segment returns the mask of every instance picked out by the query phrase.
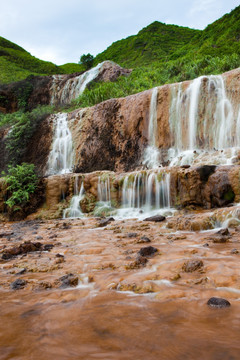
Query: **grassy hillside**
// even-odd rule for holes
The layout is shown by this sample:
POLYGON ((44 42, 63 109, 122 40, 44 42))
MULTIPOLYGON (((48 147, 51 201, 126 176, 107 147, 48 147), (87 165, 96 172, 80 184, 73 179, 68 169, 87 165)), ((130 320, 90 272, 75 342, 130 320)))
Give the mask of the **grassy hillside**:
POLYGON ((231 12, 227 14, 207 27, 205 30, 201 31, 167 25, 155 22, 135 35, 123 40, 114 43, 106 50, 95 58, 95 62, 106 60, 105 55, 109 60, 113 60, 124 66, 130 66, 134 69, 130 77, 118 79, 116 83, 95 83, 81 95, 79 99, 75 102, 74 106, 90 106, 112 97, 118 97, 128 95, 167 83, 172 83, 186 80, 190 80, 202 75, 219 74, 235 68, 240 67, 240 5, 231 12), (146 39, 148 39, 148 44, 146 44, 146 39), (139 43, 139 47, 135 46, 139 43), (172 31, 174 31, 174 37, 172 31))
POLYGON ((62 66, 58 66, 50 62, 43 61, 38 59, 33 56, 28 52, 19 46, 1 37, 0 38, 0 83, 7 83, 24 79, 31 74, 36 75, 47 75, 56 74, 71 73, 83 70, 81 66, 77 64, 67 64, 62 66))
MULTIPOLYGON (((123 96, 167 83, 191 79, 204 74, 217 74, 240 66, 240 5, 230 13, 225 15, 202 31, 174 25, 167 25, 156 21, 143 29, 136 35, 115 42, 94 59, 94 65, 105 60, 113 60, 122 66, 134 68, 130 77, 119 79, 115 84, 93 84, 91 88, 86 90, 75 106, 91 105, 111 97, 123 96)), ((57 66, 52 63, 39 60, 17 45, 5 39, 0 37, 0 83, 6 83, 23 79, 30 75, 44 75, 79 72, 83 70, 82 66, 74 63, 57 66)))
POLYGON ((188 43, 192 38, 202 32, 200 31, 174 25, 167 25, 163 23, 155 21, 155 22, 144 28, 136 35, 128 37, 128 38, 115 42, 103 52, 96 56, 94 63, 96 64, 105 60, 112 60, 118 63, 122 66, 129 67, 134 67, 149 64, 156 60, 161 61, 167 59, 169 55, 188 43))

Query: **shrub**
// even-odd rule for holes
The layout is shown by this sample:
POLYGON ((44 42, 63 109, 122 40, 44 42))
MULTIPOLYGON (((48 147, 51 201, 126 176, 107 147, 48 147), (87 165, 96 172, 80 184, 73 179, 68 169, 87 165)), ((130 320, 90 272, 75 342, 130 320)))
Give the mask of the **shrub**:
POLYGON ((8 174, 4 176, 7 185, 7 189, 11 195, 6 202, 6 203, 10 208, 15 207, 14 211, 18 210, 22 208, 27 204, 29 200, 30 194, 34 193, 35 189, 36 189, 38 180, 35 171, 34 165, 32 164, 23 163, 14 167, 10 165, 8 167, 8 174))
POLYGON ((12 127, 9 132, 7 137, 6 148, 8 152, 10 164, 14 166, 19 163, 26 150, 26 148, 30 139, 43 119, 48 115, 52 113, 52 106, 40 106, 31 112, 24 113, 20 111, 12 114, 10 114, 0 117, 0 125, 8 124, 13 126, 12 127))

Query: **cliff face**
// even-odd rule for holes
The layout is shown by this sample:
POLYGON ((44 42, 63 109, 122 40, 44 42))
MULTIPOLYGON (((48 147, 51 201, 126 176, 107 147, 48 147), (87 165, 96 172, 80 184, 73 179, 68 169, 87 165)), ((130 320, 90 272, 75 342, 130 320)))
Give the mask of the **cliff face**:
POLYGON ((118 77, 123 75, 126 76, 130 74, 131 70, 122 68, 118 65, 109 61, 105 61, 94 68, 83 73, 77 73, 66 75, 40 76, 30 76, 24 80, 6 85, 0 85, 0 111, 4 113, 12 112, 16 111, 23 106, 23 102, 26 110, 31 110, 38 105, 47 105, 51 104, 57 106, 69 103, 80 95, 88 84, 92 81, 115 81, 118 77))
POLYGON ((75 157, 75 172, 87 172, 99 170, 126 171, 132 170, 141 164, 141 159, 144 149, 147 144, 147 134, 149 111, 149 106, 151 95, 151 91, 147 91, 139 94, 120 99, 112 99, 90 108, 74 112, 69 115, 69 125, 72 132, 75 157))
MULTIPOLYGON (((82 211, 87 212, 94 210, 96 201, 112 201, 117 207, 125 205, 132 207, 165 207, 172 206, 179 208, 191 206, 204 208, 223 207, 240 200, 239 190, 240 140, 239 130, 240 122, 239 100, 240 96, 239 88, 240 68, 219 76, 208 76, 178 84, 166 85, 124 98, 108 100, 93 107, 77 110, 67 114, 58 114, 49 116, 37 130, 29 143, 27 154, 22 160, 33 163, 37 166, 39 174, 44 175, 48 172, 48 158, 51 151, 51 158, 66 165, 58 171, 62 173, 72 171, 76 173, 45 179, 47 204, 49 208, 63 209, 65 205, 61 204, 62 199, 68 199, 77 194, 73 184, 77 172, 86 192, 85 200, 81 202, 82 211), (148 158, 156 157, 158 166, 151 171, 146 156, 147 149, 148 158), (71 164, 67 164, 69 156, 64 153, 66 146, 72 151, 71 164), (102 171, 110 171, 115 173, 102 175, 102 171), (136 174, 124 174, 128 172, 137 170, 136 174), (110 196, 100 196, 108 191, 110 196), (53 138, 57 146, 53 149, 53 138), (63 137, 65 132, 72 136, 63 137), (161 168, 159 164, 169 167, 161 168)), ((4 154, 4 133, 1 147, 4 154)), ((107 68, 102 75, 107 76, 107 68)))

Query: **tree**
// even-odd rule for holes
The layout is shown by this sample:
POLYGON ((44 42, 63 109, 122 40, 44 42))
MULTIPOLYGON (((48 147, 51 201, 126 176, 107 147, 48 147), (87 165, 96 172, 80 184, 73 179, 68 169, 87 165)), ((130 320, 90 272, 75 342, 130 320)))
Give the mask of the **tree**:
POLYGON ((89 53, 87 55, 83 54, 80 58, 79 64, 82 64, 85 68, 87 70, 91 68, 93 64, 94 56, 89 53))

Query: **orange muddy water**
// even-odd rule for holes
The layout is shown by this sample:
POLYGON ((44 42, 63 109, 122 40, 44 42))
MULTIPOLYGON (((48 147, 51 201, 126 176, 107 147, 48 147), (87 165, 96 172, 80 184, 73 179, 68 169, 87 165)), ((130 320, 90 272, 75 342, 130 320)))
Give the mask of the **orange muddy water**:
POLYGON ((1 258, 0 263, 1 274, 0 283, 0 359, 117 359, 185 359, 211 359, 232 360, 240 358, 240 288, 239 265, 240 238, 238 229, 231 229, 226 243, 217 243, 213 241, 215 231, 207 232, 172 232, 163 225, 135 220, 115 221, 103 228, 98 228, 98 219, 83 219, 85 220, 35 221, 2 224, 0 231, 1 258), (26 241, 42 243, 41 251, 23 252, 13 256, 5 256, 26 241), (224 309, 209 308, 206 304, 211 296, 222 297, 230 301, 231 307, 224 309), (145 262, 137 263, 138 251, 146 246, 153 246, 158 250, 145 262), (186 263, 202 260, 202 265, 186 273, 186 263), (13 283, 17 278, 26 281, 21 289, 13 290, 13 283), (67 274, 72 281, 66 284, 62 278, 67 274), (141 236, 147 236, 151 242, 145 243, 141 236), (54 246, 44 248, 45 244, 54 246))

